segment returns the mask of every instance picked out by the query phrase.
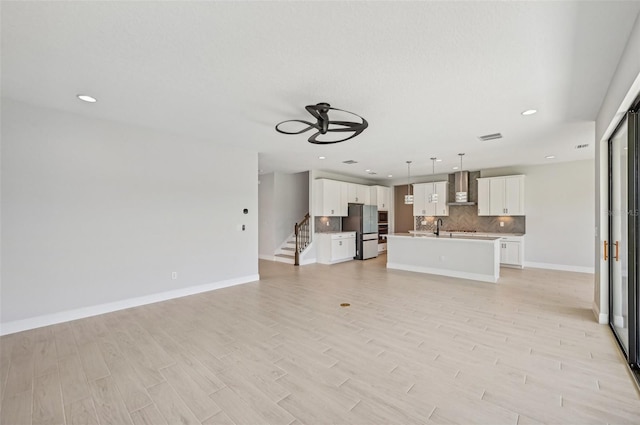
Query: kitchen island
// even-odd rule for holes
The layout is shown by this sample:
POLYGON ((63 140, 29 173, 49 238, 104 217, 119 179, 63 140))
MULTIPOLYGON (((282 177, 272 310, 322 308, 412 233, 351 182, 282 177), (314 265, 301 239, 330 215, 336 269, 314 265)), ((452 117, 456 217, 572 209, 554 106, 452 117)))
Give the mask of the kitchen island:
POLYGON ((428 234, 393 234, 387 236, 387 268, 447 276, 495 283, 499 280, 500 268, 500 237, 461 236, 445 235, 439 236, 428 234))

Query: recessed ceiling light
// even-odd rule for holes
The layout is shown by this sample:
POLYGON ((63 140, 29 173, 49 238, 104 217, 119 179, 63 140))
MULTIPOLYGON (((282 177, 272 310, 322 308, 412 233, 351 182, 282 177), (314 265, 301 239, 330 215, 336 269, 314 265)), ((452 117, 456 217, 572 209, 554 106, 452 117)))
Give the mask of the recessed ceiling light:
POLYGON ((521 114, 524 116, 532 115, 538 112, 534 109, 529 109, 524 111, 521 114))
POLYGON ((327 158, 324 156, 319 156, 318 159, 323 160, 327 158))
POLYGON ((87 95, 86 95, 81 94, 77 95, 77 98, 81 100, 89 103, 93 103, 97 102, 97 99, 91 96, 87 95))
POLYGON ((460 168, 458 166, 454 166, 453 168, 452 166, 452 169, 457 170, 460 168))
POLYGON ((442 162, 442 159, 436 159, 436 162, 442 162))
POLYGON ((371 170, 370 169, 366 169, 365 172, 370 172, 371 170))
POLYGON ((394 175, 390 174, 389 173, 388 178, 392 178, 393 176, 394 175))
POLYGON ((556 157, 553 155, 549 155, 544 157, 547 159, 553 159, 556 157))

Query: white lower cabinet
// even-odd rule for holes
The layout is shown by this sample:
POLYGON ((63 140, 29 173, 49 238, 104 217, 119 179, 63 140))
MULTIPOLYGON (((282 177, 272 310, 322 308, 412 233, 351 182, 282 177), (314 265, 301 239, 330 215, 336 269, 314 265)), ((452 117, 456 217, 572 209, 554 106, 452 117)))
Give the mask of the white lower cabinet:
POLYGON ((505 266, 523 268, 524 252, 524 243, 521 237, 502 237, 500 240, 500 261, 501 265, 505 266))
POLYGON ((317 262, 323 264, 333 264, 354 259, 356 252, 356 232, 340 232, 338 233, 315 233, 315 239, 317 246, 317 262))

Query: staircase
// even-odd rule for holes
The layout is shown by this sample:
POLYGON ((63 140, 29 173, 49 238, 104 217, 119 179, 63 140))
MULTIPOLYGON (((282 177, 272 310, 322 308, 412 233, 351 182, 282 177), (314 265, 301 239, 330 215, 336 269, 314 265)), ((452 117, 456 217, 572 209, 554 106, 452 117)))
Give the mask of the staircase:
POLYGON ((289 237, 280 247, 276 252, 274 257, 275 261, 281 262, 289 264, 295 264, 295 249, 296 243, 295 238, 295 234, 292 233, 289 237))
POLYGON ((274 258, 277 261, 295 265, 300 265, 300 254, 304 252, 309 247, 311 243, 310 215, 307 213, 301 222, 294 225, 294 231, 280 247, 276 252, 274 258))

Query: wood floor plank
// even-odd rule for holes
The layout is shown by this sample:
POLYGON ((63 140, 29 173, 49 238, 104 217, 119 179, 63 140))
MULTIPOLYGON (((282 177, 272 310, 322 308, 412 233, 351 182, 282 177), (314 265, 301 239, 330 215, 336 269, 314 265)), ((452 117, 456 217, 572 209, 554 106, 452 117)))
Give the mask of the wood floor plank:
POLYGON ((98 342, 94 341, 80 346, 78 349, 79 355, 87 380, 91 381, 108 376, 110 375, 110 371, 106 363, 98 346, 98 342))
POLYGON ((130 415, 119 391, 112 377, 107 377, 98 379, 90 382, 90 386, 96 412, 100 425, 123 425, 132 423, 130 415))
POLYGON ((70 403, 65 405, 65 413, 67 425, 99 425, 92 398, 88 397, 70 403))
POLYGON ((168 425, 166 420, 158 410, 154 404, 149 405, 130 414, 135 425, 168 425))
POLYGON ((21 357, 16 357, 11 359, 9 367, 4 391, 5 393, 5 397, 25 392, 26 391, 32 391, 32 387, 34 375, 34 353, 28 353, 21 357))
POLYGON ((55 338, 52 334, 52 336, 43 341, 40 341, 36 343, 34 354, 34 376, 38 377, 43 375, 47 375, 57 371, 57 355, 55 342, 55 338))
POLYGON ((133 368, 124 356, 119 350, 116 343, 107 338, 101 338, 98 346, 107 365, 111 373, 111 376, 118 389, 129 412, 138 410, 152 403, 151 399, 148 394, 143 384, 139 379, 133 368))
POLYGON ((58 332, 54 332, 54 336, 56 345, 56 352, 58 359, 63 358, 72 355, 77 354, 77 346, 73 332, 69 326, 68 328, 63 329, 58 332))
POLYGON ((248 403, 237 394, 229 388, 225 387, 210 395, 217 405, 221 407, 224 412, 229 416, 234 423, 239 424, 254 424, 267 423, 267 421, 260 411, 259 412, 250 407, 248 403))
POLYGON ((237 425, 225 414, 222 410, 213 416, 202 422, 203 425, 237 425))
MULTIPOLYGON (((89 389, 88 382, 80 361, 77 355, 70 355, 59 360, 58 364, 63 398, 65 406, 70 405, 77 401, 85 399, 89 393, 89 389)), ((86 402, 74 405, 80 413, 86 406, 86 402)))
POLYGON ((198 419, 200 421, 210 417, 221 411, 220 407, 216 405, 206 392, 202 390, 198 384, 193 380, 185 372, 180 365, 174 365, 160 370, 170 385, 181 398, 198 419))
POLYGON ((34 385, 32 415, 34 425, 53 425, 65 423, 63 408, 63 402, 61 389, 58 372, 56 371, 48 375, 43 375, 35 378, 34 385))
POLYGON ((14 394, 6 394, 2 402, 3 406, 0 412, 0 424, 30 424, 32 421, 32 395, 31 391, 23 391, 25 392, 14 394))
POLYGON ((180 397, 167 382, 163 382, 148 389, 150 395, 158 409, 168 423, 173 424, 177 423, 187 425, 201 423, 194 414, 180 397))

